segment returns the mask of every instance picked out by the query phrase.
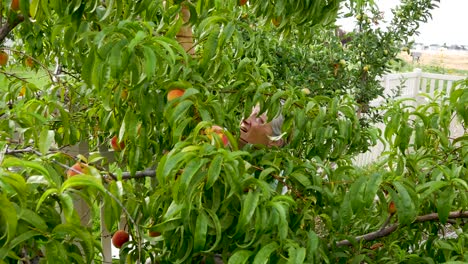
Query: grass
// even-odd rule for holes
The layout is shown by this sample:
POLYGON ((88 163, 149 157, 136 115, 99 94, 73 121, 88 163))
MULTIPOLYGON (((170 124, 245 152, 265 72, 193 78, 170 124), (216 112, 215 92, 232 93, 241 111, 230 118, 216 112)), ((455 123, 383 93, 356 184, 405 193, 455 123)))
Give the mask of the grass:
POLYGON ((451 75, 468 76, 468 70, 458 69, 451 69, 437 65, 426 65, 414 64, 408 63, 402 60, 398 60, 391 63, 391 71, 394 72, 411 72, 415 70, 413 69, 419 68, 424 72, 430 73, 447 74, 451 75))

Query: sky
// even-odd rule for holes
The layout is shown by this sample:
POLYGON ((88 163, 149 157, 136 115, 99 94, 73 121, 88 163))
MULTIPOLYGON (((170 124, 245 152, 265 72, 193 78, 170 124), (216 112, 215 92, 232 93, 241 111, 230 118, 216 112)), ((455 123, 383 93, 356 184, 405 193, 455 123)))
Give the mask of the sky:
MULTIPOLYGON (((427 45, 432 44, 437 44, 441 45, 445 44, 450 45, 454 44, 463 45, 468 45, 468 0, 440 0, 439 7, 431 11, 432 17, 427 23, 421 24, 419 29, 420 35, 414 38, 415 42, 422 43, 427 45)), ((392 16, 391 9, 401 2, 399 0, 374 0, 384 13, 386 21, 390 21, 392 16)), ((345 30, 350 31, 353 29, 353 22, 349 19, 338 20, 338 24, 341 24, 345 30)))

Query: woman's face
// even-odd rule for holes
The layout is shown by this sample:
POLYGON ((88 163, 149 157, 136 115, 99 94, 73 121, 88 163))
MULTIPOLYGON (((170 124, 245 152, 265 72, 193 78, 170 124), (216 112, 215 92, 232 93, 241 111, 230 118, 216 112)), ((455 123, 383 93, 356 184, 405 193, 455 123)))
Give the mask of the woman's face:
POLYGON ((267 117, 265 113, 259 116, 257 115, 260 111, 259 105, 253 108, 251 115, 248 118, 241 121, 240 128, 240 140, 239 144, 242 148, 246 143, 255 144, 262 144, 268 146, 277 145, 273 144, 269 137, 273 135, 271 123, 266 123, 267 117))

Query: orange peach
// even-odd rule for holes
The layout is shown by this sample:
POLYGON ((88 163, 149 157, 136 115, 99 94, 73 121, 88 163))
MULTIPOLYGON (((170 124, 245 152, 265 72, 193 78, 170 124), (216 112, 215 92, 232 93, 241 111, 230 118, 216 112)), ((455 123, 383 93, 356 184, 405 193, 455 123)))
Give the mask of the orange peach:
POLYGON ((185 90, 181 89, 173 89, 169 91, 167 95, 167 100, 170 101, 171 101, 177 98, 182 96, 185 92, 185 90))
POLYGON ((124 149, 125 147, 125 143, 123 141, 119 142, 118 143, 118 138, 117 136, 113 136, 111 140, 111 146, 113 150, 118 152, 124 149))

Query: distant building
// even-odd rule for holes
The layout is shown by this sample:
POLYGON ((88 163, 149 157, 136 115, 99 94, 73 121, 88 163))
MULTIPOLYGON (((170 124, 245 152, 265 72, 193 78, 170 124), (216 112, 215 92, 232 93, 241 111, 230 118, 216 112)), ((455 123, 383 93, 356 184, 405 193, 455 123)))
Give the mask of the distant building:
POLYGON ((440 50, 441 46, 438 44, 430 44, 429 46, 429 50, 437 51, 440 50))

